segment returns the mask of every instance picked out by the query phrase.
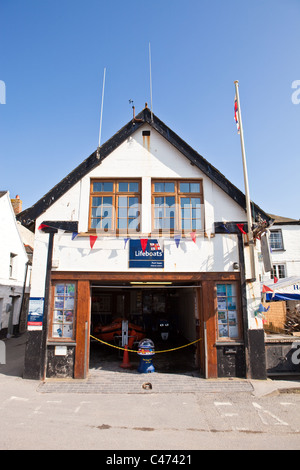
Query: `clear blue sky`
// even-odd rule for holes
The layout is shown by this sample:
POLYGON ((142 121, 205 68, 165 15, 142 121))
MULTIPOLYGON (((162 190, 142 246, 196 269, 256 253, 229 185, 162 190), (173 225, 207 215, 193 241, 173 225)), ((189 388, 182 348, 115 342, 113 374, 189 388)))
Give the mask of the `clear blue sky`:
POLYGON ((131 0, 0 0, 1 39, 0 78, 6 85, 6 104, 0 104, 0 190, 9 190, 12 198, 18 193, 23 201, 23 209, 31 206, 96 149, 98 141, 103 72, 106 66, 106 79, 101 144, 109 138, 132 118, 132 109, 129 100, 133 99, 137 114, 150 99, 148 46, 151 42, 152 64, 153 112, 244 192, 244 185, 240 141, 233 118, 234 80, 239 80, 239 86, 251 199, 267 212, 299 219, 300 131, 300 105, 292 102, 293 82, 300 79, 300 0, 255 0, 251 1, 229 0, 131 0))

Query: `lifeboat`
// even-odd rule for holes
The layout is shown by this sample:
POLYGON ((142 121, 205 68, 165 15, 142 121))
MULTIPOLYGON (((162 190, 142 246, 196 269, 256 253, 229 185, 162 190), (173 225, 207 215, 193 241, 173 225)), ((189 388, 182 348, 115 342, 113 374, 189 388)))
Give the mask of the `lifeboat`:
MULTIPOLYGON (((122 336, 122 318, 117 318, 108 325, 103 326, 101 325, 95 327, 93 333, 94 336, 99 339, 106 342, 113 342, 116 337, 122 336)), ((128 322, 128 334, 129 338, 131 337, 135 341, 139 341, 143 339, 146 335, 142 327, 138 325, 128 322)))

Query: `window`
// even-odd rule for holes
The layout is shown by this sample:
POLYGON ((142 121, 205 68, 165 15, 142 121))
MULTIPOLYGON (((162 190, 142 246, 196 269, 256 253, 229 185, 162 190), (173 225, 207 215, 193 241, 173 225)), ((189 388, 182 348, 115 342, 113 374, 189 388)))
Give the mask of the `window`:
POLYGON ((271 230, 270 233, 270 239, 269 237, 270 242, 270 246, 272 250, 283 250, 283 243, 282 232, 279 228, 279 230, 271 230))
POLYGON ((275 276, 278 279, 287 277, 286 276, 286 268, 284 264, 274 264, 272 269, 271 272, 271 279, 274 279, 275 276))
POLYGON ((53 339, 60 339, 75 340, 75 319, 76 297, 76 284, 71 282, 61 282, 55 284, 53 287, 53 302, 51 322, 49 336, 53 339))
POLYGON ((152 183, 153 224, 153 229, 160 232, 167 231, 173 232, 178 231, 187 232, 203 230, 203 220, 202 206, 203 202, 202 181, 188 181, 184 180, 166 181, 157 180, 152 183))
POLYGON ((228 338, 232 339, 236 339, 240 337, 239 314, 238 302, 237 293, 237 285, 232 283, 221 283, 217 285, 217 310, 218 314, 217 323, 217 328, 218 338, 221 339, 228 338))
POLYGON ((90 213, 89 230, 100 232, 112 232, 116 231, 129 232, 136 232, 140 231, 140 181, 136 180, 109 180, 91 180, 90 207, 90 213))

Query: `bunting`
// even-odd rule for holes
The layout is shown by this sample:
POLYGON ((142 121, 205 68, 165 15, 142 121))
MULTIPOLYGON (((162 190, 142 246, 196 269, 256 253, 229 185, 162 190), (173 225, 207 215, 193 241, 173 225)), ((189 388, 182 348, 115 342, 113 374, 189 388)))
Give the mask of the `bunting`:
POLYGON ((176 245, 178 249, 179 243, 180 245, 181 236, 179 235, 174 235, 174 240, 176 244, 176 245))
POLYGON ((145 252, 147 246, 148 240, 149 239, 142 239, 140 240, 141 242, 142 251, 145 252))
POLYGON ((38 230, 43 230, 44 228, 48 228, 49 226, 45 224, 41 224, 38 228, 38 230))
POLYGON ((224 230, 228 233, 231 233, 228 228, 227 228, 225 224, 223 224, 221 225, 224 230))
POLYGON ((263 285, 262 289, 262 293, 271 292, 273 292, 273 290, 267 286, 265 285, 263 285))
POLYGON ((124 250, 126 247, 126 245, 129 239, 130 238, 124 238, 124 250))
POLYGON ((195 232, 191 232, 190 235, 194 243, 196 243, 196 233, 195 232))
POLYGON ((244 228, 244 224, 238 223, 237 226, 240 231, 242 234, 246 234, 246 231, 245 233, 243 226, 244 228))
POLYGON ((92 249, 94 245, 96 240, 97 240, 97 236, 90 235, 90 245, 91 249, 92 249))
POLYGON ((71 239, 73 240, 77 237, 78 233, 79 232, 73 232, 72 234, 72 238, 71 239))
POLYGON ((259 313, 268 312, 270 308, 270 306, 267 307, 267 308, 262 305, 264 304, 260 303, 258 310, 259 313))

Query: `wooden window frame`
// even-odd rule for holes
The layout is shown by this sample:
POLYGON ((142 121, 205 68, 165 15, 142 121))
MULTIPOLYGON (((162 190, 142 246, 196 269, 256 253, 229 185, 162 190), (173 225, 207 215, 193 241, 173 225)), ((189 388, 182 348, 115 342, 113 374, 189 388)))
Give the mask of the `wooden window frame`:
MULTIPOLYGON (((234 281, 215 281, 215 300, 216 322, 216 338, 217 342, 237 342, 242 341, 243 337, 242 316, 241 302, 240 293, 240 286, 238 282, 234 281), (219 314, 218 303, 217 284, 234 285, 236 289, 236 295, 231 297, 236 297, 236 310, 237 314, 236 316, 237 320, 238 336, 220 336, 219 331, 219 314)), ((228 312, 230 312, 230 309, 225 309, 227 313, 227 320, 228 334, 229 332, 229 327, 228 312)), ((226 295, 226 298, 231 296, 226 295)), ((220 309, 221 311, 224 309, 220 309)))
POLYGON ((168 179, 156 178, 151 180, 151 194, 152 212, 151 216, 153 233, 160 234, 168 233, 172 234, 177 233, 181 233, 183 236, 192 232, 197 233, 205 233, 204 220, 204 208, 203 185, 203 179, 168 179), (175 196, 175 207, 174 228, 155 228, 155 197, 167 197, 170 196, 175 196), (181 204, 181 197, 200 197, 201 215, 201 229, 186 229, 182 227, 181 204), (196 183, 200 185, 200 192, 180 192, 180 183, 196 183), (174 193, 168 192, 155 192, 155 183, 174 183, 174 193))
MULTIPOLYGON (((71 280, 62 280, 58 281, 53 281, 51 284, 51 289, 50 312, 49 326, 48 335, 48 339, 50 342, 73 343, 76 341, 76 334, 77 312, 77 291, 78 293, 77 285, 77 281, 71 280), (54 311, 59 309, 55 309, 55 287, 59 284, 74 284, 75 288, 74 299, 73 320, 72 325, 73 323, 73 332, 72 337, 58 337, 53 335, 53 326, 56 322, 54 320, 54 311)), ((67 308, 62 310, 68 310, 67 308)))
POLYGON ((140 233, 141 229, 141 190, 142 182, 140 178, 94 178, 90 180, 90 191, 89 214, 89 220, 88 231, 92 233, 111 234, 127 234, 140 233), (119 197, 124 196, 138 197, 139 217, 138 230, 128 228, 128 221, 129 219, 127 215, 127 229, 117 228, 118 219, 119 197), (110 229, 96 228, 92 228, 92 205, 93 197, 104 197, 112 197, 112 225, 110 229), (119 183, 126 183, 124 182, 133 183, 139 183, 139 192, 119 191, 118 188, 119 183), (93 192, 93 183, 101 183, 110 182, 113 184, 113 189, 111 192, 97 191, 93 192))

